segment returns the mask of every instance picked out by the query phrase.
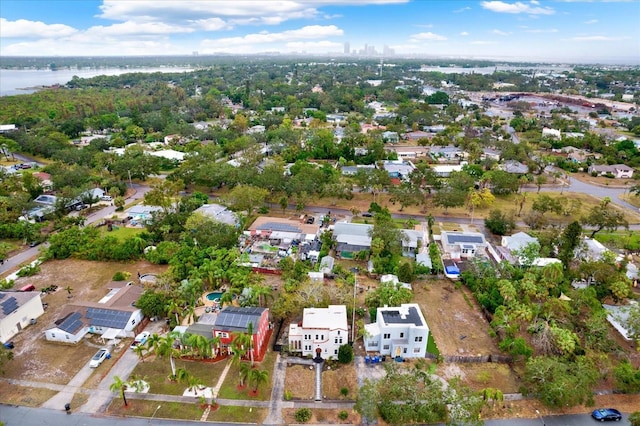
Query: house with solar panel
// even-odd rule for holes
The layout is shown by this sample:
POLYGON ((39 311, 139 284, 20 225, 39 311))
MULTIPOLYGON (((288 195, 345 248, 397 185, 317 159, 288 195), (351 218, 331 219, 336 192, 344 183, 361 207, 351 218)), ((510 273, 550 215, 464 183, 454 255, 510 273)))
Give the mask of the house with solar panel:
POLYGON ((66 306, 59 317, 49 329, 45 330, 45 338, 50 341, 69 343, 73 344, 77 343, 89 333, 99 335, 105 340, 111 340, 128 337, 133 337, 136 333, 136 329, 143 320, 143 315, 140 309, 136 307, 135 303, 143 293, 144 289, 136 285, 122 285, 124 286, 111 288, 107 295, 97 302, 77 302, 66 306))
POLYGON ((13 292, 0 291, 0 343, 6 343, 24 328, 34 322, 45 312, 41 300, 41 292, 37 291, 13 292))
POLYGON ((290 324, 288 337, 289 351, 299 353, 303 356, 316 356, 319 349, 322 359, 337 359, 339 347, 344 344, 348 344, 348 325, 345 305, 330 305, 326 308, 304 308, 302 322, 290 324))
POLYGON ((260 307, 244 307, 226 306, 218 313, 214 323, 211 327, 212 337, 220 337, 221 348, 228 348, 236 335, 248 332, 250 322, 253 329, 252 335, 253 343, 254 359, 259 360, 263 357, 268 345, 270 334, 269 309, 260 307))
MULTIPOLYGON (((352 258, 357 253, 364 250, 370 250, 371 246, 371 233, 374 225, 345 222, 338 222, 334 224, 333 237, 336 242, 336 253, 343 258, 352 258)), ((424 232, 415 230, 402 229, 402 256, 415 258, 417 246, 424 246, 427 238, 424 232)))
POLYGON ((394 357, 407 358, 425 358, 429 332, 429 328, 418 304, 412 303, 410 304, 403 304, 399 307, 377 307, 376 322, 365 325, 364 343, 366 351, 394 357))
POLYGON ((459 260, 463 258, 472 258, 484 252, 488 245, 484 236, 482 233, 473 232, 441 231, 441 242, 444 253, 449 259, 459 260))

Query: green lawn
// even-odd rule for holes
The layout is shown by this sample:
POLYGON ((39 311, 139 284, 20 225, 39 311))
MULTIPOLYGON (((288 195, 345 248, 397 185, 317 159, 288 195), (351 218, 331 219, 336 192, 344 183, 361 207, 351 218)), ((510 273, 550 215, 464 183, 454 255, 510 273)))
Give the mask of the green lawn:
MULTIPOLYGON (((168 377, 171 373, 169 359, 160 358, 146 360, 138 363, 132 374, 148 382, 150 386, 149 393, 161 394, 182 395, 187 387, 184 383, 171 382, 168 377)), ((176 368, 184 368, 187 372, 203 381, 204 385, 208 387, 212 387, 216 385, 221 374, 226 364, 226 359, 215 363, 208 362, 175 360, 176 368)))
POLYGON ((268 378, 266 383, 259 386, 257 395, 255 396, 248 394, 254 387, 253 383, 249 380, 245 380, 246 387, 243 389, 238 389, 237 386, 239 383, 239 367, 236 365, 232 365, 228 372, 227 376, 220 390, 219 398, 228 399, 252 399, 265 401, 270 400, 272 388, 273 372, 276 356, 273 352, 268 351, 263 361, 255 364, 255 368, 268 371, 268 378))
POLYGON ((108 231, 106 226, 100 228, 105 236, 112 236, 117 238, 121 241, 141 233, 146 229, 142 228, 133 228, 113 225, 112 231, 108 231))
POLYGON ((207 421, 229 422, 248 423, 256 423, 261 424, 268 414, 268 410, 264 408, 237 406, 219 406, 217 410, 210 412, 207 421))

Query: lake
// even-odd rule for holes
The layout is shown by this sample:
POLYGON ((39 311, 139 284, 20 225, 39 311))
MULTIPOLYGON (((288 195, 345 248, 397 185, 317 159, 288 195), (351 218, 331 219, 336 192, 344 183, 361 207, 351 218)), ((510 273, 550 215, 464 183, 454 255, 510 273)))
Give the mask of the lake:
POLYGON ((66 84, 75 76, 83 78, 89 78, 101 75, 111 76, 137 72, 151 73, 158 72, 169 73, 194 71, 190 68, 172 67, 158 67, 156 68, 130 68, 126 69, 116 68, 86 69, 63 69, 54 71, 50 70, 36 70, 32 69, 14 70, 0 69, 0 96, 5 96, 25 94, 29 94, 37 91, 40 86, 49 86, 57 84, 66 84))

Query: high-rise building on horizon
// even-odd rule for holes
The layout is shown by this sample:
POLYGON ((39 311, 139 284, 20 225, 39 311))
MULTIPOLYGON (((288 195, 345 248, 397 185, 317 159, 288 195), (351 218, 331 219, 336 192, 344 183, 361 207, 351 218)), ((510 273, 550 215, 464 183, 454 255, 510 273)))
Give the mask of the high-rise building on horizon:
POLYGON ((351 53, 350 50, 350 44, 349 42, 345 42, 344 45, 344 54, 349 55, 351 53))

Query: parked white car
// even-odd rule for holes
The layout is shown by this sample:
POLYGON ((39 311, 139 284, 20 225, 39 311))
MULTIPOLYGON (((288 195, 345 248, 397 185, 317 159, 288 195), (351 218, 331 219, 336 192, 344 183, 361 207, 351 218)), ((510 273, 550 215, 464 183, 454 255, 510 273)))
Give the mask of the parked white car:
POLYGON ((110 354, 109 350, 105 348, 101 348, 92 358, 89 364, 90 368, 96 368, 106 359, 110 358, 110 354))
POLYGON ((101 201, 112 201, 112 197, 108 195, 104 195, 101 197, 101 201))

